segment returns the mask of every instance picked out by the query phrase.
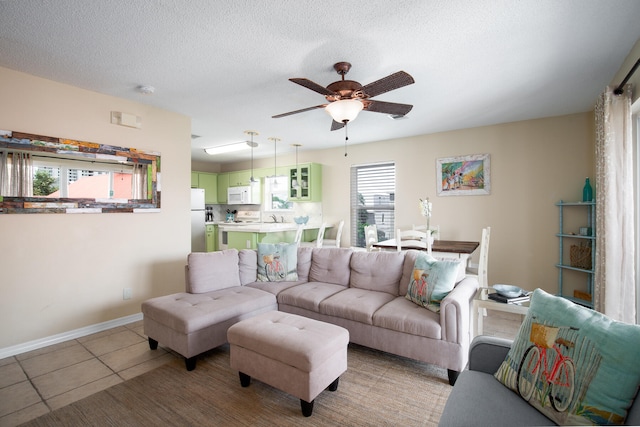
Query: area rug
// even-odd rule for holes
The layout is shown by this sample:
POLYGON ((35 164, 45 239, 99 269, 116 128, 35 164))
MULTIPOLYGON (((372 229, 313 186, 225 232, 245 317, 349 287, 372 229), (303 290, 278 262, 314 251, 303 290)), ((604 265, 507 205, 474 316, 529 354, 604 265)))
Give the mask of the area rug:
POLYGON ((26 426, 259 426, 436 426, 451 390, 445 369, 363 347, 350 344, 348 352, 348 371, 342 375, 336 392, 324 391, 316 398, 312 417, 302 417, 299 399, 252 379, 250 387, 241 388, 238 373, 229 367, 229 347, 223 346, 206 353, 198 358, 196 370, 190 372, 185 369, 183 360, 176 359, 158 368, 28 422, 26 426))

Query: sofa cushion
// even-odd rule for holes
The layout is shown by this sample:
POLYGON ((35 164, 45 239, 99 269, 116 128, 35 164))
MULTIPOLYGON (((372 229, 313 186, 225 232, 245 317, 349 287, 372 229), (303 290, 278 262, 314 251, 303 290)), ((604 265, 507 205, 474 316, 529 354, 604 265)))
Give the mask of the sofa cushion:
POLYGON ((142 303, 142 311, 144 315, 182 334, 189 334, 218 323, 267 307, 277 308, 275 296, 263 291, 242 286, 239 286, 206 293, 197 294, 189 293, 180 293, 153 298, 142 303))
POLYGON ((407 299, 434 312, 439 312, 441 302, 455 286, 459 263, 456 261, 438 261, 430 255, 424 252, 419 254, 416 259, 413 272, 413 276, 409 284, 406 296, 407 299))
POLYGON ((313 252, 309 276, 309 282, 322 282, 335 284, 345 286, 349 286, 350 270, 350 260, 353 250, 346 248, 313 248, 313 252))
POLYGON ((326 315, 355 321, 367 324, 373 324, 373 317, 374 313, 387 303, 393 300, 396 297, 386 292, 380 292, 354 288, 348 288, 323 300, 319 306, 319 312, 326 315))
POLYGON ((373 325, 383 328, 422 337, 437 339, 442 339, 442 332, 439 315, 420 306, 408 300, 404 296, 399 296, 376 311, 373 316, 373 325))
POLYGON ((567 299, 551 295, 537 288, 532 296, 528 312, 510 350, 495 376, 499 380, 517 393, 522 392, 532 406, 559 424, 597 425, 602 424, 623 424, 640 384, 640 365, 637 361, 637 351, 640 346, 640 326, 616 322, 600 313, 573 303, 567 299), (545 380, 544 372, 553 370, 552 362, 558 359, 558 350, 566 361, 559 365, 559 374, 565 383, 574 385, 573 391, 561 385, 553 387, 545 380), (547 354, 547 363, 539 366, 536 357, 547 354))
POLYGON ((551 420, 534 409, 489 374, 481 372, 467 370, 462 372, 458 378, 448 398, 439 422, 439 427, 479 426, 506 427, 521 426, 533 426, 556 425, 551 420))
POLYGON ((334 294, 345 290, 345 286, 321 282, 307 282, 284 290, 277 295, 278 304, 288 305, 316 312, 319 312, 319 306, 322 301, 334 294))
POLYGON ((456 285, 458 283, 466 277, 466 268, 468 260, 468 255, 461 257, 457 256, 460 254, 446 254, 433 253, 432 255, 436 260, 441 261, 446 261, 455 263, 457 266, 457 272, 455 280, 456 285))
POLYGON ((239 257, 237 249, 229 249, 215 252, 190 253, 188 256, 188 284, 187 291, 191 293, 203 293, 241 285, 239 273, 239 257))
POLYGON ((297 268, 297 258, 298 248, 297 244, 277 243, 258 243, 257 256, 257 277, 258 281, 278 282, 281 281, 298 281, 297 268))
POLYGON ((418 255, 422 251, 414 250, 406 250, 408 251, 403 251, 405 255, 403 267, 403 271, 399 286, 399 295, 402 296, 406 295, 408 286, 412 279, 415 262, 418 255))
POLYGON ((257 281, 245 284, 246 286, 272 293, 272 294, 277 296, 279 293, 291 287, 299 285, 308 282, 299 280, 290 282, 289 281, 271 282, 267 282, 257 281))
MULTIPOLYGON (((252 284, 257 281, 257 250, 251 249, 243 249, 239 251, 239 264, 241 285, 252 284)), ((311 247, 299 247, 297 253, 297 268, 298 280, 295 284, 307 282, 310 268, 313 248, 311 247)), ((278 291, 273 293, 273 289, 284 289, 289 286, 285 286, 283 287, 264 289, 277 295, 278 291)), ((257 288, 263 289, 261 286, 253 286, 257 288)))
POLYGON ((297 266, 298 280, 305 282, 309 281, 309 274, 311 266, 313 250, 313 247, 298 247, 297 266))
POLYGON ((245 285, 249 283, 255 282, 257 279, 257 251, 250 249, 243 249, 239 251, 239 272, 241 285, 245 285))
POLYGON ((388 252, 354 252, 351 257, 350 264, 351 273, 349 287, 385 292, 397 296, 404 263, 404 253, 400 252, 388 252))

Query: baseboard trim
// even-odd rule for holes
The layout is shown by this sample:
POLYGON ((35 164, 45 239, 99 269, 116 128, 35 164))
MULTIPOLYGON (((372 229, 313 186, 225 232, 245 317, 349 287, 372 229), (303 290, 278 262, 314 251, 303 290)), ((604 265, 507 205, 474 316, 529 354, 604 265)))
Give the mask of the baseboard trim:
POLYGON ((127 316, 69 331, 43 338, 0 349, 0 359, 35 350, 41 348, 89 335, 116 327, 125 325, 144 319, 141 312, 136 314, 127 316))

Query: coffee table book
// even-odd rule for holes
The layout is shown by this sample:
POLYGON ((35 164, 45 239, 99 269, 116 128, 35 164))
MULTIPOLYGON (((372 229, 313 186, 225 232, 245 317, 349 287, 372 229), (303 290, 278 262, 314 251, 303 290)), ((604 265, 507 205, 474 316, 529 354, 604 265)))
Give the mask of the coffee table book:
POLYGON ((519 296, 510 298, 504 296, 498 293, 489 293, 488 298, 494 301, 502 303, 515 304, 526 302, 530 300, 530 296, 524 293, 519 296))

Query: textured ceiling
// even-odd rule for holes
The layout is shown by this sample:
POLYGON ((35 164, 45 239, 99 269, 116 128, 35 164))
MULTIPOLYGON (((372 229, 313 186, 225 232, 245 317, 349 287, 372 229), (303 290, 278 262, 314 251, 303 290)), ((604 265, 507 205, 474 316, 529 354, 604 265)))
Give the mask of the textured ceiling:
POLYGON ((277 119, 270 116, 324 103, 320 94, 288 81, 289 77, 305 77, 323 86, 339 79, 332 64, 344 60, 354 64, 347 78, 366 84, 402 69, 412 75, 417 83, 379 96, 374 99, 415 105, 405 119, 393 121, 384 114, 364 111, 349 127, 349 143, 354 144, 500 123, 589 111, 602 88, 609 83, 640 36, 640 0, 605 0, 400 0, 392 1, 360 0, 271 0, 267 1, 157 0, 0 0, 0 66, 181 113, 192 118, 192 133, 202 137, 194 140, 192 159, 203 161, 226 161, 248 158, 249 153, 212 157, 204 154, 203 148, 243 140, 247 129, 260 131, 255 157, 270 156, 274 150, 267 137, 281 138, 281 151, 294 151, 290 144, 301 143, 302 150, 341 146, 344 142, 344 130, 330 132, 331 118, 320 109, 277 119), (135 92, 138 85, 154 85, 156 93, 148 97, 135 92))

